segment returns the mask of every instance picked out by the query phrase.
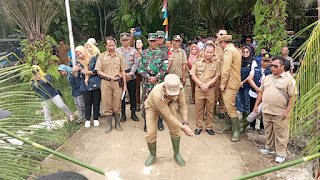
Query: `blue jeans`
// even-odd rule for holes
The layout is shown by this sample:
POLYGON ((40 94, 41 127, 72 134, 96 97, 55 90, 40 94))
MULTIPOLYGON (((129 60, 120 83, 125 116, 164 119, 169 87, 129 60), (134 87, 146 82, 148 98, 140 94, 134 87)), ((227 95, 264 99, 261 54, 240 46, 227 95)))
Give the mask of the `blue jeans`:
POLYGON ((237 110, 239 110, 241 112, 247 112, 249 115, 250 111, 250 98, 249 93, 250 87, 246 87, 244 88, 240 88, 238 93, 237 95, 236 102, 236 106, 237 110))

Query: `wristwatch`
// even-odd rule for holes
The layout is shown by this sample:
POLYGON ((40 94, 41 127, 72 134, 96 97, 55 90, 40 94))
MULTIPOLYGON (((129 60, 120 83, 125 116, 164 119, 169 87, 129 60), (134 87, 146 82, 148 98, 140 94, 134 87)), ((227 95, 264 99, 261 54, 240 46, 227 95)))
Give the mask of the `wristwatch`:
POLYGON ((183 125, 186 125, 184 124, 188 125, 188 122, 182 122, 183 125))

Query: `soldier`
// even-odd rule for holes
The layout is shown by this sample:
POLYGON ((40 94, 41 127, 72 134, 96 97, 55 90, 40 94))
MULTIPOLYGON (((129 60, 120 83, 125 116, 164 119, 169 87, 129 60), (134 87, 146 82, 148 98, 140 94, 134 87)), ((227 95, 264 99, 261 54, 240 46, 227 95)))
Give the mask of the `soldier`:
POLYGON ((185 85, 186 81, 186 69, 187 59, 185 50, 181 49, 180 46, 181 39, 180 35, 176 35, 173 37, 173 41, 172 58, 173 56, 172 64, 169 70, 168 71, 169 74, 174 74, 178 75, 182 84, 185 85))
POLYGON ((156 150, 157 128, 157 122, 159 114, 162 114, 167 124, 169 129, 173 147, 175 160, 181 165, 185 165, 185 162, 180 155, 179 151, 181 135, 180 129, 184 131, 187 136, 193 136, 193 131, 189 128, 187 118, 188 120, 188 111, 186 102, 185 97, 183 91, 183 87, 180 82, 180 78, 174 74, 168 74, 165 78, 164 82, 157 85, 153 88, 145 102, 146 114, 146 118, 147 122, 148 130, 146 134, 146 139, 150 153, 150 156, 145 163, 146 166, 151 165, 154 161, 156 157, 156 150), (182 123, 179 122, 174 105, 174 102, 177 102, 179 107, 179 111, 182 117, 182 123))
POLYGON ((235 107, 235 100, 241 84, 241 56, 240 52, 236 49, 232 43, 232 35, 224 35, 219 38, 219 43, 221 47, 224 51, 224 57, 222 65, 221 82, 220 89, 222 92, 224 102, 227 113, 225 116, 225 127, 217 132, 220 133, 225 133, 232 130, 233 125, 233 135, 231 141, 236 142, 234 141, 239 141, 240 131, 238 115, 237 111, 235 107))
POLYGON ((203 124, 204 112, 204 107, 206 110, 206 130, 210 135, 214 135, 214 131, 212 129, 212 123, 214 111, 215 101, 216 96, 215 95, 215 86, 220 77, 220 63, 216 56, 214 58, 214 45, 210 44, 207 44, 204 52, 204 58, 198 59, 195 62, 192 68, 190 73, 192 78, 196 83, 195 96, 195 103, 197 120, 195 134, 198 135, 201 133, 203 127, 202 122, 203 124))
POLYGON ((126 76, 125 71, 127 68, 122 55, 115 51, 116 44, 116 40, 112 37, 106 37, 105 41, 105 45, 107 50, 106 52, 100 54, 96 63, 95 70, 97 70, 102 79, 101 84, 101 94, 102 98, 101 98, 103 109, 107 119, 108 124, 105 131, 110 132, 112 128, 112 114, 115 113, 115 126, 117 130, 122 130, 120 123, 120 119, 121 97, 123 92, 127 90, 127 83, 121 83, 121 81, 126 82, 126 76))
POLYGON ((287 146, 289 138, 289 117, 293 102, 293 97, 297 95, 297 91, 295 89, 293 81, 291 76, 286 75, 285 70, 285 61, 283 57, 279 56, 272 57, 270 66, 272 73, 263 79, 253 111, 254 113, 258 113, 258 107, 261 102, 263 102, 263 107, 262 111, 263 117, 263 122, 265 126, 267 139, 266 143, 264 148, 259 151, 263 154, 276 153, 277 155, 275 162, 282 163, 285 159, 287 152, 287 146))
MULTIPOLYGON (((221 62, 221 67, 222 65, 223 57, 223 53, 224 53, 222 48, 220 47, 219 42, 219 38, 224 35, 227 35, 227 31, 224 29, 220 29, 216 34, 216 41, 214 45, 215 45, 215 54, 221 62)), ((223 99, 222 92, 221 92, 219 87, 220 85, 220 79, 217 84, 218 84, 216 88, 216 96, 219 97, 215 100, 218 101, 219 101, 219 105, 218 109, 219 113, 219 117, 220 119, 224 119, 226 110, 225 107, 223 99)), ((215 121, 217 121, 216 119, 215 121)))
MULTIPOLYGON (((123 58, 128 68, 125 72, 127 83, 128 92, 129 92, 130 101, 131 119, 135 121, 139 121, 139 118, 135 115, 136 109, 136 76, 135 74, 138 67, 138 61, 136 55, 136 49, 132 47, 129 46, 130 42, 129 41, 130 34, 128 33, 121 33, 120 36, 120 41, 122 46, 116 49, 118 53, 123 55, 123 58)), ((125 105, 125 99, 122 100, 121 113, 121 117, 120 121, 123 122, 127 121, 126 120, 125 105)))
POLYGON ((157 45, 157 49, 158 48, 167 56, 167 60, 165 61, 168 65, 168 69, 170 68, 172 61, 172 51, 170 47, 168 47, 164 44, 165 40, 165 32, 160 30, 156 32, 158 35, 156 41, 157 45))
MULTIPOLYGON (((153 87, 158 83, 164 82, 163 81, 164 77, 167 71, 167 65, 163 62, 168 59, 167 58, 166 54, 162 51, 159 49, 157 49, 156 39, 158 34, 154 33, 149 33, 148 38, 148 42, 149 46, 150 47, 145 50, 142 51, 139 67, 139 71, 142 77, 142 102, 144 105, 144 102, 147 98, 153 87)), ((144 106, 143 115, 144 119, 146 123, 145 108, 144 106)), ((161 120, 159 124, 158 122, 158 128, 160 131, 160 124, 161 122, 162 128, 163 131, 162 119, 161 120)), ((147 129, 147 128, 146 124, 145 122, 144 130, 146 133, 147 129)))

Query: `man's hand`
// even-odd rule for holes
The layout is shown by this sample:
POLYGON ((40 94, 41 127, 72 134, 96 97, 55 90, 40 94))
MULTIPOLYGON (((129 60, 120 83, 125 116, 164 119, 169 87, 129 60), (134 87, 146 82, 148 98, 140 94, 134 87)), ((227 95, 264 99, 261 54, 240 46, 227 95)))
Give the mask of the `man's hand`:
POLYGON ((148 82, 152 84, 156 84, 157 83, 157 79, 156 78, 152 76, 153 77, 149 77, 148 80, 148 82))
POLYGON ((135 28, 131 28, 130 31, 131 35, 133 35, 133 32, 136 32, 135 28))
POLYGON ((202 91, 207 92, 209 88, 207 84, 205 83, 203 84, 201 84, 200 89, 201 87, 202 91))
POLYGON ((285 111, 282 115, 282 120, 286 119, 289 115, 290 114, 290 110, 289 112, 285 111))
POLYGON ((244 88, 244 84, 245 83, 241 82, 240 87, 243 88, 244 88))
POLYGON ((220 85, 220 90, 224 92, 225 90, 225 85, 220 85))
POLYGON ((125 73, 126 77, 126 80, 127 82, 131 80, 132 76, 133 75, 129 73, 125 73))
POLYGON ((258 106, 254 106, 253 111, 255 114, 258 114, 258 106))
POLYGON ((186 135, 190 136, 194 136, 194 133, 193 132, 187 124, 183 125, 185 127, 182 129, 186 135))

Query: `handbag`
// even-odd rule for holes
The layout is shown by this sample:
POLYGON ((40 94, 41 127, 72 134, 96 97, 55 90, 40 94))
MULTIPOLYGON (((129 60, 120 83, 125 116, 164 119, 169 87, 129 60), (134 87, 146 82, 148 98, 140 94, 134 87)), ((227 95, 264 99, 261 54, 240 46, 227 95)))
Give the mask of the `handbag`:
POLYGON ((101 80, 100 76, 94 76, 94 77, 89 79, 88 82, 87 90, 90 91, 94 90, 99 89, 101 84, 101 80))

